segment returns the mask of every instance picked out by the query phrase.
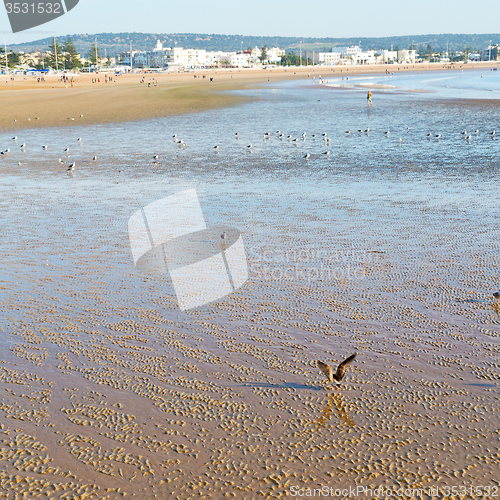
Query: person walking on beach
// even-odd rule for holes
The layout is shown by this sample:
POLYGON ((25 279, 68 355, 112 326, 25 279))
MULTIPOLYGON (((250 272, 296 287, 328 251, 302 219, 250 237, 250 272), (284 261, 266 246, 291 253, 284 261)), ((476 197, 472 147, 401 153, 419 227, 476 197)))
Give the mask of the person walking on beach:
POLYGON ((367 96, 367 104, 368 106, 372 106, 372 93, 369 89, 367 96))

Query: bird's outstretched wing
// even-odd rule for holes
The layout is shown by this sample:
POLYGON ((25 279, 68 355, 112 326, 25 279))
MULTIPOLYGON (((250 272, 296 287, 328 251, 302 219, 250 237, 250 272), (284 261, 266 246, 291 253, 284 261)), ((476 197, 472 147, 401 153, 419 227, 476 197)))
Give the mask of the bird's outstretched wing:
POLYGON ((347 369, 348 365, 355 359, 356 355, 356 353, 352 355, 351 355, 340 364, 337 369, 336 376, 337 381, 340 382, 343 378, 347 369))
POLYGON ((333 384, 333 370, 331 366, 318 360, 317 363, 318 366, 325 375, 331 384, 332 382, 333 384))

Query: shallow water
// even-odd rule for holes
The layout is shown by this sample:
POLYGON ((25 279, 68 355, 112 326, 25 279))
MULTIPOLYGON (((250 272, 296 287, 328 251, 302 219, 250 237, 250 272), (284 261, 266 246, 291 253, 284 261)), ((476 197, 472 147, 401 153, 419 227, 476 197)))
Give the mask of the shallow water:
MULTIPOLYGON (((429 486, 498 484, 498 415, 500 310, 491 297, 500 287, 499 140, 488 134, 499 124, 499 107, 459 105, 461 96, 478 98, 485 88, 472 88, 478 72, 467 73, 468 83, 448 73, 392 77, 390 85, 414 89, 417 81, 433 93, 374 92, 374 107, 367 108, 364 93, 305 82, 272 84, 246 92, 258 100, 234 108, 158 120, 89 127, 21 131, 16 142, 7 134, 0 134, 0 148, 12 150, 0 158, 1 230, 0 286, 2 385, 1 423, 12 430, 3 437, 9 448, 38 458, 28 463, 7 452, 0 456, 2 488, 22 492, 35 487, 31 478, 43 478, 61 490, 75 492, 65 474, 73 473, 75 483, 99 499, 110 486, 143 498, 170 493, 189 499, 194 485, 205 496, 235 493, 238 498, 276 497, 294 486, 370 484, 429 486), (201 308, 180 312, 169 277, 142 274, 133 267, 127 225, 132 213, 160 198, 195 187, 208 226, 230 225, 242 231, 249 267, 249 280, 236 293, 201 308), (354 350, 359 353, 342 390, 327 391, 315 360, 338 362, 354 350), (18 483, 7 483, 13 474, 28 478, 18 483), (185 141, 185 148, 173 142, 174 133, 185 141), (477 130, 467 142, 460 133, 477 130), (73 160, 77 166, 71 175, 65 169, 73 160), (42 471, 44 457, 54 469, 42 471)), ((38 486, 40 495, 51 486, 38 486)))

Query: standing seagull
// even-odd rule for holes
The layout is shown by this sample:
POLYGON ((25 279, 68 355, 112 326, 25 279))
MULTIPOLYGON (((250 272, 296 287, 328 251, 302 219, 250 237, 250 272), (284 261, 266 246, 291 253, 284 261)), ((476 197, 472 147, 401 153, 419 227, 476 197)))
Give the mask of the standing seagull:
POLYGON ((74 162, 70 164, 67 170, 68 171, 73 171, 76 165, 74 162))
POLYGON ((343 362, 338 365, 336 373, 334 373, 332 366, 329 365, 318 360, 317 362, 318 366, 325 375, 329 381, 332 385, 335 381, 338 386, 343 379, 348 366, 356 357, 356 353, 347 358, 343 362))
POLYGON ((226 238, 226 233, 225 231, 220 235, 222 236, 220 236, 222 240, 225 240, 226 238))
POLYGON ((495 131, 494 129, 491 133, 488 134, 493 137, 494 137, 496 132, 495 131))

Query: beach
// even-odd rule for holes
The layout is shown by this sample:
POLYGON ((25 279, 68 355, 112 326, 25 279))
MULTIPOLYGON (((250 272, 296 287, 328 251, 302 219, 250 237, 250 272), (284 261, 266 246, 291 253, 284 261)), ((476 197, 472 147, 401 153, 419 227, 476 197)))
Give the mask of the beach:
MULTIPOLYGON (((64 119, 47 121, 30 110, 31 123, 0 130, 1 150, 11 150, 0 158, 0 200, 2 215, 0 278, 0 491, 9 498, 109 498, 244 499, 306 497, 323 488, 323 497, 427 499, 495 497, 499 486, 499 361, 500 307, 491 294, 499 289, 500 264, 498 198, 500 141, 490 133, 498 126, 498 106, 483 104, 498 94, 497 70, 481 80, 479 69, 449 81, 449 70, 387 79, 395 89, 414 89, 421 79, 433 92, 374 90, 373 106, 366 106, 365 72, 352 77, 353 90, 320 85, 318 67, 313 75, 262 73, 238 78, 211 73, 192 84, 193 75, 163 75, 158 88, 132 81, 138 74, 112 84, 53 89, 59 92, 81 92, 81 102, 104 98, 110 85, 117 96, 141 96, 132 107, 152 93, 186 81, 185 101, 134 118, 119 109, 81 111, 68 100, 62 107, 64 119), (145 272, 133 264, 129 219, 156 201, 195 189, 207 228, 227 225, 241 230, 249 277, 235 292, 192 309, 181 310, 173 281, 168 274, 145 272), (335 366, 352 353, 358 353, 339 387, 332 387, 316 365, 318 360, 335 366), (189 101, 197 114, 183 112, 189 101)), ((52 92, 46 88, 21 90, 18 95, 52 92)), ((42 98, 47 110, 60 105, 42 98)))
POLYGON ((451 67, 450 72, 482 68, 486 71, 493 67, 499 67, 500 63, 474 63, 446 65, 435 63, 430 64, 317 67, 296 67, 261 69, 224 69, 198 70, 189 73, 127 74, 116 76, 111 72, 101 71, 98 75, 85 73, 74 75, 74 83, 61 82, 60 76, 53 75, 45 77, 45 82, 37 82, 37 76, 21 76, 7 77, 0 83, 0 104, 2 111, 0 118, 0 130, 17 130, 35 127, 86 125, 138 120, 196 112, 236 105, 244 101, 243 97, 236 98, 226 91, 240 90, 271 82, 297 80, 307 77, 311 80, 336 76, 383 74, 390 72, 436 71, 451 67), (114 81, 104 83, 110 75, 114 81))

